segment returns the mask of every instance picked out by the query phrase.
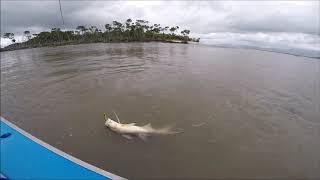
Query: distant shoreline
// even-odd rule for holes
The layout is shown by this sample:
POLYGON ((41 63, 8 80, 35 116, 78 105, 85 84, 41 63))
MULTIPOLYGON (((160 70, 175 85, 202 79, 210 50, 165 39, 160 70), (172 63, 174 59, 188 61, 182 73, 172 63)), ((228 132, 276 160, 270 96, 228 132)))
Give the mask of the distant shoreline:
MULTIPOLYGON (((35 47, 25 47, 14 49, 6 49, 2 48, 1 47, 0 52, 11 51, 27 49, 40 48, 46 48, 44 47, 51 48, 58 47, 62 46, 75 45, 94 44, 99 43, 107 44, 124 43, 150 43, 154 42, 167 43, 186 44, 188 44, 194 42, 194 41, 181 42, 169 41, 162 40, 160 41, 151 40, 149 41, 141 41, 121 42, 91 42, 71 43, 67 43, 56 45, 39 46, 35 47)), ((289 55, 314 59, 320 59, 320 57, 307 56, 299 54, 292 53, 266 49, 256 47, 233 47, 220 45, 216 45, 200 44, 202 45, 215 48, 219 48, 236 49, 253 50, 258 51, 275 53, 289 55)))
POLYGON ((200 38, 189 38, 190 30, 186 29, 179 32, 179 26, 171 26, 173 27, 166 26, 164 27, 159 24, 149 24, 149 21, 139 19, 134 22, 133 20, 129 18, 124 22, 112 21, 112 24, 104 24, 105 30, 100 29, 96 26, 87 27, 83 25, 77 26, 75 30, 62 30, 59 28, 54 27, 49 31, 45 31, 34 34, 27 30, 23 32, 27 41, 19 43, 16 43, 16 41, 14 33, 8 32, 4 33, 3 37, 11 40, 13 44, 0 49, 0 51, 9 51, 21 49, 44 47, 52 47, 66 45, 71 45, 91 43, 112 43, 117 42, 117 43, 140 42, 151 42, 180 43, 186 44, 190 41, 199 42, 200 38))
POLYGON ((133 43, 138 42, 136 43, 151 42, 155 42, 170 43, 183 44, 187 44, 190 42, 194 42, 192 41, 173 40, 143 40, 145 41, 141 41, 117 42, 119 41, 111 42, 76 42, 74 41, 70 42, 52 43, 45 44, 39 45, 26 46, 21 43, 12 44, 3 48, 0 48, 0 52, 11 51, 19 50, 24 49, 40 48, 45 47, 56 47, 70 45, 90 44, 99 43, 111 44, 116 43, 133 43))

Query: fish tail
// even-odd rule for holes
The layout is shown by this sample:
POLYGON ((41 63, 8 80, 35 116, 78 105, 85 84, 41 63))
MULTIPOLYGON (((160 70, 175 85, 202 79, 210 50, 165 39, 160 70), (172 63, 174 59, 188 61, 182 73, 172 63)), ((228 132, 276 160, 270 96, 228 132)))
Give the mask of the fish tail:
POLYGON ((158 130, 159 133, 162 134, 176 134, 184 132, 181 130, 177 131, 171 129, 173 128, 170 126, 166 127, 163 128, 158 130))

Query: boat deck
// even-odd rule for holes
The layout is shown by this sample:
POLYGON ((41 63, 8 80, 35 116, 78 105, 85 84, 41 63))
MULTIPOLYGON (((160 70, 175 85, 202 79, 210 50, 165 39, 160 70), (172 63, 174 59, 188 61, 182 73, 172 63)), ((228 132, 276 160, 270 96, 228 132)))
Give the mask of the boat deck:
POLYGON ((86 179, 125 179, 123 178, 103 170, 80 160, 55 148, 52 146, 38 139, 1 117, 1 139, 0 137, 1 145, 1 175, 9 179, 86 179))

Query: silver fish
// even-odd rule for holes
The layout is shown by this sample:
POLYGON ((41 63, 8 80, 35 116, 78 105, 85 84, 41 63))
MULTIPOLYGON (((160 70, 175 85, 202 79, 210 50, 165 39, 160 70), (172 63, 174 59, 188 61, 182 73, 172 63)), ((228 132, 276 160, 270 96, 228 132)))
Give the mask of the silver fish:
POLYGON ((120 121, 117 115, 115 114, 118 120, 118 122, 115 121, 107 117, 106 113, 104 113, 105 122, 105 126, 109 128, 111 130, 119 134, 128 139, 132 139, 134 135, 135 136, 138 137, 145 141, 147 138, 148 137, 152 135, 164 135, 180 133, 180 132, 173 131, 172 132, 171 127, 167 127, 159 129, 154 129, 149 122, 148 124, 143 126, 139 126, 135 125, 135 123, 124 124, 120 123, 120 121))

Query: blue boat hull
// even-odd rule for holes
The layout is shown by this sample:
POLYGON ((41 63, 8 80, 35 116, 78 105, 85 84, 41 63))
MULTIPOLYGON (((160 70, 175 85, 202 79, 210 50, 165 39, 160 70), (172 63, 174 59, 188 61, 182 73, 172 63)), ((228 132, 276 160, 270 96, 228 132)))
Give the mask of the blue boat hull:
POLYGON ((1 166, 1 175, 9 179, 82 179, 125 179, 123 178, 98 168, 82 161, 51 146, 19 128, 1 117, 1 166))

